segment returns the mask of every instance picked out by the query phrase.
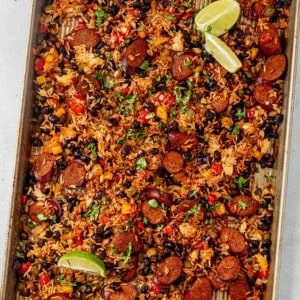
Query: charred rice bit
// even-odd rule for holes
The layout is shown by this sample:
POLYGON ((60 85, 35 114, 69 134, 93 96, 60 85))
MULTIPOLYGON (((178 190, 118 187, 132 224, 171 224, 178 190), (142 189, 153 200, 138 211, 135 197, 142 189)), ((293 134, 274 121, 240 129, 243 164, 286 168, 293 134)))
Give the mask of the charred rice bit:
MULTIPOLYGON (((14 267, 18 276, 17 290, 20 296, 32 299, 52 299, 56 293, 75 299, 104 299, 109 294, 112 299, 134 299, 136 295, 141 299, 183 299, 194 284, 193 292, 201 288, 201 281, 195 283, 196 278, 209 278, 202 281, 210 287, 210 281, 215 289, 232 290, 238 286, 249 292, 249 299, 261 299, 266 286, 270 255, 272 214, 274 203, 274 190, 271 171, 276 159, 272 154, 272 145, 282 119, 282 77, 271 84, 279 100, 265 108, 253 96, 257 78, 267 59, 258 45, 257 24, 271 22, 278 30, 285 31, 288 18, 288 1, 271 3, 271 15, 255 17, 245 1, 240 1, 243 15, 232 29, 221 38, 229 45, 242 61, 243 68, 234 74, 230 74, 205 52, 201 35, 193 30, 193 17, 196 12, 195 1, 143 0, 118 1, 54 0, 47 2, 40 20, 40 32, 33 52, 35 57, 34 103, 32 147, 22 199, 22 227, 14 267), (82 250, 94 253, 104 261, 108 272, 106 278, 57 267, 59 256, 74 250, 82 250), (184 158, 183 164, 170 174, 164 167, 164 158, 172 151, 184 158), (41 176, 34 176, 37 172, 35 163, 41 153, 52 153, 41 157, 55 159, 41 176), (221 280, 219 272, 224 269, 225 261, 235 278, 231 280, 221 280), (182 261, 183 267, 177 263, 168 278, 166 257, 174 257, 169 261, 182 261), (221 235, 222 228, 235 228, 235 234, 221 235), (231 261, 236 264, 239 259, 242 272, 237 276, 231 261), (257 169, 264 179, 259 185, 256 180, 257 169), (234 244, 236 235, 245 246, 234 244), (170 141, 170 132, 179 139, 170 141), (181 64, 183 52, 188 59, 181 64), (113 245, 126 250, 120 253, 113 245), (174 70, 174 64, 178 64, 180 70, 174 70), (146 217, 151 211, 151 223, 146 217)), ((178 167, 178 161, 172 161, 172 166, 178 167)))

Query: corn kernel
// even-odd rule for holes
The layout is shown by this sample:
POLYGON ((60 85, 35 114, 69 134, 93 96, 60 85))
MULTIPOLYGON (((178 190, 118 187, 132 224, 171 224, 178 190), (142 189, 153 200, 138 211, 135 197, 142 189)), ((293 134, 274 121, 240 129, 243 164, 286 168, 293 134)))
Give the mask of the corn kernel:
POLYGON ((75 138, 76 136, 76 132, 73 130, 69 128, 63 127, 61 128, 61 132, 64 138, 68 140, 71 139, 75 138))
POLYGON ((122 206, 122 214, 128 214, 130 213, 132 208, 130 203, 126 202, 124 202, 122 206))
POLYGON ((66 113, 65 109, 61 107, 62 108, 58 108, 55 112, 55 114, 54 112, 55 116, 57 116, 59 118, 66 113))
POLYGON ((41 85, 45 83, 46 81, 46 80, 45 76, 41 75, 42 76, 38 76, 36 79, 37 84, 41 85))
POLYGON ((251 48, 250 53, 250 58, 251 60, 255 60, 257 56, 258 52, 258 48, 251 48))
POLYGON ((51 151, 52 149, 52 153, 55 155, 60 154, 63 152, 63 148, 62 148, 61 144, 57 143, 58 144, 53 145, 51 151))
POLYGON ((225 206, 222 202, 217 208, 215 211, 217 215, 221 216, 227 213, 226 212, 225 206))
POLYGON ((147 255, 151 257, 154 256, 158 255, 157 254, 157 252, 155 248, 149 248, 147 251, 147 255))
POLYGON ((73 286, 69 285, 59 285, 58 287, 58 291, 64 293, 68 293, 68 294, 73 292, 73 286))
POLYGON ((51 63, 55 58, 53 54, 47 54, 45 58, 45 62, 47 63, 51 63))
POLYGON ((156 116, 158 117, 165 122, 167 122, 168 118, 168 115, 166 110, 163 106, 159 105, 158 107, 157 105, 156 112, 156 116))
POLYGON ((139 30, 138 34, 140 38, 144 39, 146 36, 146 31, 144 30, 140 31, 139 30))
POLYGON ((112 180, 113 176, 114 175, 110 172, 106 172, 108 173, 104 173, 101 177, 101 181, 110 180, 112 180))
POLYGON ((259 253, 255 255, 255 258, 260 267, 261 270, 267 270, 268 268, 268 264, 267 260, 264 256, 259 253))

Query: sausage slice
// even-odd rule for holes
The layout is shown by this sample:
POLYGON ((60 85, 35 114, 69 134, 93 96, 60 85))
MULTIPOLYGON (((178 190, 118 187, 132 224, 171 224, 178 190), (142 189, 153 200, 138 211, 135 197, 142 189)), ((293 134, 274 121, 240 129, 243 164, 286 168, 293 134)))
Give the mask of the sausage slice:
POLYGON ((157 188, 147 188, 145 191, 145 193, 148 199, 154 199, 162 203, 168 207, 170 207, 173 203, 172 199, 172 195, 166 192, 161 191, 157 188))
POLYGON ((165 284, 167 285, 173 282, 180 276, 183 269, 183 264, 181 260, 176 256, 171 256, 166 258, 163 262, 161 262, 157 269, 155 273, 156 278, 161 284, 165 284))
POLYGON ((47 300, 74 300, 76 299, 71 297, 66 293, 62 293, 58 292, 60 293, 55 293, 47 297, 47 300))
POLYGON ((240 260, 233 256, 225 256, 227 257, 223 258, 217 268, 217 271, 221 280, 228 281, 236 279, 241 270, 241 265, 240 260))
POLYGON ((38 157, 33 167, 33 174, 36 180, 42 183, 45 183, 51 180, 51 177, 54 169, 55 159, 54 155, 53 155, 49 153, 43 153, 38 156, 38 157))
POLYGON ((224 93, 220 92, 221 93, 217 93, 211 100, 211 104, 213 108, 216 113, 219 113, 225 110, 227 107, 229 103, 229 99, 226 97, 225 97, 224 93))
POLYGON ((196 54, 193 52, 186 52, 174 58, 171 70, 173 78, 177 80, 181 80, 185 79, 191 75, 193 74, 193 70, 196 66, 195 57, 196 59, 196 54))
POLYGON ((282 53, 282 45, 278 30, 276 26, 271 23, 267 22, 266 22, 261 25, 262 26, 257 26, 258 41, 259 47, 264 55, 269 56, 282 53))
POLYGON ((256 101, 260 104, 262 108, 268 111, 272 110, 273 106, 273 104, 276 104, 279 100, 279 98, 276 90, 269 85, 264 84, 260 84, 255 87, 254 93, 254 97, 256 101))
POLYGON ((131 232, 126 232, 122 233, 118 232, 116 233, 115 233, 113 238, 112 240, 112 244, 117 251, 125 253, 127 250, 128 244, 131 243, 132 249, 132 253, 135 254, 141 251, 142 247, 142 244, 139 238, 135 233, 131 232))
POLYGON ((180 149, 185 152, 193 150, 197 148, 198 142, 197 138, 189 134, 183 132, 177 131, 173 131, 168 134, 168 140, 170 144, 171 148, 175 150, 180 149))
POLYGON ((176 212, 178 213, 187 212, 193 208, 194 206, 198 204, 198 202, 194 200, 184 200, 182 201, 181 201, 177 207, 176 212))
POLYGON ((240 233, 237 229, 226 227, 224 227, 221 231, 220 238, 222 243, 226 243, 229 247, 230 251, 234 253, 239 253, 243 251, 247 245, 246 242, 246 240, 242 233, 240 233))
POLYGON ((193 284, 190 290, 190 300, 210 300, 212 296, 213 292, 212 284, 210 280, 206 278, 199 278, 201 279, 197 279, 193 284))
POLYGON ((258 76, 258 82, 261 83, 266 84, 270 84, 278 79, 282 76, 285 71, 287 64, 287 60, 285 55, 283 54, 274 54, 276 55, 269 56, 266 61, 261 70, 258 76))
POLYGON ((138 67, 142 64, 145 59, 147 55, 147 50, 148 46, 146 41, 142 38, 138 38, 129 45, 126 49, 124 53, 123 60, 125 67, 129 66, 130 67, 138 67))
POLYGON ((87 48, 95 47, 99 42, 100 40, 100 36, 94 29, 84 28, 74 31, 67 36, 67 38, 69 42, 72 47, 84 45, 87 48))
POLYGON ((85 168, 83 164, 77 161, 74 161, 64 170, 63 175, 63 184, 65 188, 73 188, 80 187, 83 183, 85 179, 86 172, 85 168))
POLYGON ((176 173, 182 170, 184 165, 184 160, 183 156, 179 153, 175 151, 170 151, 164 156, 163 161, 163 165, 168 172, 171 173, 176 173))
POLYGON ((75 89, 77 93, 82 94, 89 94, 96 90, 100 90, 101 86, 98 80, 94 77, 90 75, 81 75, 74 78, 73 83, 75 89))
POLYGON ((246 278, 245 277, 241 277, 239 276, 235 281, 230 284, 228 288, 228 292, 232 300, 247 300, 250 292, 250 288, 246 278))
POLYGON ((144 216, 148 219, 149 223, 156 225, 164 222, 165 220, 165 216, 162 209, 159 204, 157 207, 151 207, 151 201, 144 201, 142 207, 142 212, 144 216))
POLYGON ((107 290, 104 293, 104 299, 107 300, 135 300, 137 296, 137 291, 135 287, 131 284, 127 283, 128 284, 122 284, 120 285, 120 289, 119 291, 107 290))
POLYGON ((41 201, 37 201, 30 205, 28 209, 28 214, 31 220, 37 223, 40 223, 44 221, 48 220, 49 217, 56 214, 56 208, 51 201, 47 201, 43 202, 41 201))
POLYGON ((251 216, 256 213, 259 207, 259 203, 255 200, 249 196, 239 195, 240 196, 236 196, 232 199, 226 202, 226 206, 230 215, 237 216, 245 217, 247 216, 251 216))

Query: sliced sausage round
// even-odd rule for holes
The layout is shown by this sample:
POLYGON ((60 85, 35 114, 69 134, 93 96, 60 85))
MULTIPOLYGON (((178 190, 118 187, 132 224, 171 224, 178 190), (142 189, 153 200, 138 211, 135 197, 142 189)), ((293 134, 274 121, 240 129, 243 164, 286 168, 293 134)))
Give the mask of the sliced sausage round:
POLYGON ((279 99, 278 93, 277 92, 274 88, 269 85, 265 84, 259 84, 261 85, 257 85, 254 90, 254 97, 256 101, 260 104, 262 108, 268 111, 272 110, 274 104, 278 103, 279 99))
POLYGON ((266 5, 264 4, 259 0, 255 2, 254 2, 251 7, 252 9, 254 18, 256 19, 265 17, 265 13, 266 5))
POLYGON ((228 292, 232 300, 247 300, 249 296, 250 291, 251 291, 248 283, 246 278, 242 277, 239 276, 235 281, 230 284, 228 288, 228 292))
POLYGON ((153 187, 154 188, 147 188, 145 191, 145 193, 148 199, 154 199, 162 203, 168 207, 170 207, 173 203, 172 199, 172 195, 166 192, 161 191, 157 188, 153 187))
POLYGON ((187 212, 193 208, 194 206, 198 204, 198 202, 194 200, 184 200, 182 201, 181 201, 177 207, 176 212, 178 213, 187 212))
POLYGON ((250 216, 254 214, 258 211, 259 205, 258 201, 257 201, 252 198, 248 196, 241 195, 237 195, 239 196, 236 196, 232 199, 226 202, 226 206, 228 210, 230 215, 239 216, 243 217, 250 216))
POLYGON ((47 300, 74 300, 76 299, 71 297, 66 293, 61 293, 57 292, 59 293, 55 293, 47 297, 47 300))
POLYGON ((124 53, 123 60, 125 67, 129 66, 130 67, 138 67, 142 64, 145 59, 147 55, 147 50, 148 46, 146 41, 142 38, 138 38, 129 45, 126 49, 124 53))
POLYGON ((206 278, 198 278, 193 284, 190 290, 190 300, 210 300, 212 296, 213 292, 212 284, 210 280, 206 278))
POLYGON ((270 84, 278 79, 282 76, 285 71, 287 64, 287 60, 285 55, 283 54, 274 54, 276 55, 269 56, 265 62, 258 76, 258 83, 266 84, 270 84))
POLYGON ((229 99, 226 97, 225 97, 224 93, 220 92, 211 99, 211 104, 213 108, 216 113, 219 113, 225 110, 227 107, 229 103, 229 99))
POLYGON ((179 153, 175 151, 170 151, 164 156, 163 161, 163 165, 168 172, 171 173, 176 173, 182 170, 184 165, 184 160, 183 156, 179 153))
POLYGON ((221 280, 228 281, 236 279, 241 270, 241 265, 240 260, 233 256, 225 256, 227 257, 223 258, 217 268, 217 271, 221 280))
POLYGON ((120 286, 120 290, 116 291, 110 290, 105 290, 104 295, 104 299, 107 300, 135 300, 137 296, 137 291, 135 287, 131 284, 127 283, 128 284, 121 284, 120 286))
POLYGON ((73 84, 75 89, 77 93, 82 94, 89 94, 95 91, 96 90, 100 90, 101 86, 99 81, 94 77, 90 75, 80 75, 75 78, 74 77, 73 84))
POLYGON ((179 80, 183 80, 193 74, 193 70, 196 66, 195 57, 196 59, 196 54, 193 52, 186 52, 174 58, 171 69, 172 75, 174 79, 179 80))
POLYGON ((276 54, 282 53, 282 45, 280 37, 279 32, 276 26, 271 23, 267 22, 266 22, 261 25, 257 27, 258 41, 259 47, 264 55, 269 56, 276 54))
POLYGON ((198 142, 197 138, 189 134, 183 132, 177 131, 173 131, 168 134, 168 140, 170 144, 171 148, 175 150, 180 149, 185 152, 193 150, 197 148, 198 142))
POLYGON ((73 188, 80 187, 83 183, 85 179, 86 174, 86 170, 83 164, 77 161, 72 161, 67 167, 64 171, 63 174, 63 184, 65 188, 73 188))
POLYGON ((221 280, 221 278, 220 278, 218 273, 214 272, 210 272, 208 276, 208 278, 211 282, 213 286, 214 289, 218 290, 224 288, 228 283, 225 281, 221 280))
POLYGON ((40 223, 44 221, 47 221, 49 217, 56 214, 56 208, 53 204, 52 201, 47 201, 43 202, 41 201, 37 201, 30 205, 28 209, 28 214, 31 220, 37 223, 40 223))
POLYGON ((166 284, 167 285, 173 282, 180 276, 183 269, 183 264, 181 260, 176 256, 170 256, 160 263, 155 273, 156 278, 158 282, 162 284, 166 284))
POLYGON ((221 242, 226 244, 229 246, 229 250, 234 253, 239 253, 243 251, 247 245, 246 240, 242 233, 240 233, 237 229, 226 227, 225 227, 221 230, 220 237, 221 242))
POLYGON ((38 156, 38 157, 33 166, 33 174, 36 180, 42 183, 45 183, 51 180, 51 177, 54 169, 55 159, 54 155, 53 155, 49 153, 43 153, 38 156))
POLYGON ((159 205, 156 207, 151 207, 149 201, 144 201, 142 207, 142 212, 144 217, 146 217, 151 224, 156 225, 164 222, 165 220, 165 216, 162 209, 160 205, 159 205))
POLYGON ((100 40, 100 36, 94 29, 84 28, 72 32, 72 33, 67 36, 67 38, 69 42, 72 47, 84 45, 87 48, 95 47, 99 42, 100 40))
POLYGON ((122 233, 118 232, 114 234, 114 236, 112 240, 112 244, 117 251, 120 252, 125 253, 127 250, 129 242, 130 244, 131 242, 132 249, 132 253, 135 254, 141 251, 142 247, 143 247, 141 242, 139 238, 135 233, 127 231, 127 232, 122 233))

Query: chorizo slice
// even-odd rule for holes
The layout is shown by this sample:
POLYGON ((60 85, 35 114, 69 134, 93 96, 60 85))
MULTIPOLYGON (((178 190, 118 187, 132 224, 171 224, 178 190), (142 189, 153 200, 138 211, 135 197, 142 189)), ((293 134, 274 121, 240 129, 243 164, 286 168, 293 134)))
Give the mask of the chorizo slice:
POLYGON ((122 276, 122 281, 125 282, 129 282, 135 278, 137 274, 138 259, 137 256, 133 256, 131 260, 130 266, 125 272, 122 276))
POLYGON ((131 284, 127 283, 126 284, 122 284, 120 285, 120 289, 117 291, 109 290, 105 290, 104 293, 104 299, 107 300, 135 300, 137 296, 137 291, 135 287, 131 284))
POLYGON ((57 208, 54 205, 52 201, 37 201, 30 205, 28 209, 28 214, 31 220, 37 223, 40 223, 48 220, 50 216, 56 215, 57 211, 56 213, 57 208))
POLYGON ((171 207, 172 203, 173 205, 172 195, 166 192, 161 191, 157 188, 147 188, 145 191, 145 193, 148 199, 154 199, 162 203, 168 207, 171 207))
POLYGON ((131 67, 138 67, 142 64, 145 59, 147 55, 147 50, 148 46, 146 41, 142 38, 138 38, 129 45, 126 49, 123 56, 123 62, 126 68, 127 66, 131 67))
POLYGON ((259 202, 250 197, 243 195, 239 195, 234 197, 230 200, 226 202, 226 206, 230 215, 244 217, 251 216, 257 212, 259 207, 259 202))
POLYGON ((225 227, 221 230, 220 237, 221 242, 226 244, 229 246, 229 250, 234 253, 240 253, 240 252, 244 251, 245 247, 247 247, 247 243, 245 238, 242 233, 240 233, 237 229, 226 227, 225 227))
POLYGON ((33 174, 36 180, 42 183, 45 183, 51 180, 51 177, 54 169, 55 161, 55 156, 49 153, 43 153, 38 156, 38 157, 33 166, 33 174))
POLYGON ((131 243, 132 249, 132 253, 135 254, 141 251, 142 247, 143 247, 139 237, 134 233, 132 232, 127 232, 129 231, 122 233, 118 232, 114 234, 114 236, 112 240, 112 244, 117 251, 120 252, 125 253, 129 244, 130 243, 131 243))
POLYGON ((259 47, 264 55, 269 56, 282 53, 283 49, 282 48, 282 43, 280 37, 279 32, 276 26, 271 23, 267 22, 266 22, 257 27, 258 41, 258 43, 259 47))
POLYGON ((63 293, 57 292, 59 293, 55 293, 47 297, 47 300, 75 300, 75 298, 70 297, 67 293, 63 293))
POLYGON ((86 48, 90 48, 94 47, 98 44, 100 40, 100 36, 94 29, 85 28, 74 31, 67 36, 67 39, 72 47, 84 45, 86 48))
POLYGON ((183 268, 183 264, 181 260, 176 256, 170 256, 160 263, 155 273, 155 276, 158 282, 162 284, 166 284, 166 285, 170 284, 176 280, 177 279, 178 279, 182 272, 183 268))
POLYGON ((193 52, 186 52, 174 58, 173 61, 171 69, 172 75, 174 79, 179 80, 183 80, 193 74, 193 70, 196 66, 195 57, 196 59, 196 54, 193 52))
POLYGON ((63 174, 63 186, 66 188, 74 188, 82 186, 84 182, 86 174, 86 170, 83 164, 78 161, 72 161, 67 167, 64 171, 63 174))
POLYGON ((211 104, 213 108, 216 113, 219 113, 225 110, 229 104, 229 99, 225 96, 223 92, 218 92, 211 100, 211 104))
POLYGON ((213 292, 212 284, 210 280, 204 277, 205 278, 200 278, 195 281, 191 287, 190 292, 190 300, 210 300, 212 296, 213 292))
POLYGON ((259 73, 258 78, 258 83, 266 84, 270 84, 280 78, 286 70, 287 62, 286 56, 283 54, 276 54, 268 57, 259 73))
POLYGON ((192 209, 194 206, 198 204, 198 202, 194 200, 184 200, 182 201, 181 201, 177 207, 176 212, 179 213, 180 213, 184 212, 185 213, 192 209))
POLYGON ((94 77, 90 75, 80 75, 75 78, 74 77, 73 84, 75 89, 77 93, 82 94, 89 94, 96 90, 100 90, 101 86, 99 81, 94 77))
POLYGON ((278 103, 279 99, 279 97, 277 91, 269 85, 265 84, 259 84, 261 85, 257 85, 254 90, 254 97, 256 101, 260 104, 262 108, 268 111, 272 110, 274 104, 278 103))
POLYGON ((228 292, 232 300, 247 300, 250 292, 250 288, 246 278, 244 277, 239 276, 234 282, 230 283, 229 287, 228 288, 228 292))
MULTIPOLYGON (((156 225, 164 222, 165 220, 165 216, 163 211, 160 205, 153 207, 151 205, 151 200, 147 201, 144 201, 142 207, 142 212, 144 217, 146 217, 151 224, 156 225)), ((157 205, 157 202, 156 203, 157 205)))
POLYGON ((183 156, 179 153, 175 151, 170 151, 164 156, 163 161, 163 165, 166 170, 170 173, 175 173, 180 172, 183 168, 184 164, 184 160, 183 156))
POLYGON ((175 150, 180 149, 185 152, 193 150, 197 148, 198 142, 197 138, 189 134, 183 132, 177 131, 173 131, 168 134, 168 140, 171 147, 171 148, 175 150))
POLYGON ((211 281, 213 288, 217 290, 222 289, 226 286, 227 286, 228 282, 226 282, 220 279, 219 274, 215 272, 210 272, 208 276, 208 279, 211 281))
POLYGON ((239 274, 241 271, 241 265, 240 260, 233 256, 226 256, 226 257, 222 259, 217 268, 217 271, 219 276, 221 280, 228 281, 236 279, 239 274))

